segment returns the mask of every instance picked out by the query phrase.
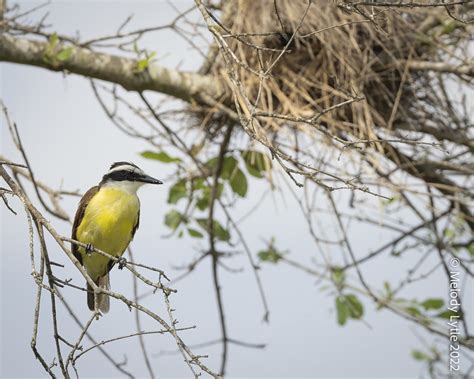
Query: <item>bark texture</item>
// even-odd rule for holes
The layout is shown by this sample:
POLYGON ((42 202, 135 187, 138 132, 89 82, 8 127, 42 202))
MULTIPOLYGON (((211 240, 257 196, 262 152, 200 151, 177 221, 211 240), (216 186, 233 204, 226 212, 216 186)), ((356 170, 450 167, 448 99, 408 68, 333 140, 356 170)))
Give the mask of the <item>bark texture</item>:
MULTIPOLYGON (((87 77, 104 80, 118 84, 128 90, 141 92, 147 90, 163 93, 188 102, 196 101, 200 103, 204 102, 203 93, 215 99, 220 95, 222 88, 220 84, 214 77, 171 69, 151 63, 148 68, 141 72, 137 72, 137 60, 103 53, 95 52, 85 48, 72 47, 72 52, 66 60, 47 59, 49 44, 45 42, 35 41, 4 34, 0 36, 0 61, 36 66, 56 71, 65 71, 87 77)), ((55 47, 55 51, 59 52, 68 46, 60 44, 55 47)))

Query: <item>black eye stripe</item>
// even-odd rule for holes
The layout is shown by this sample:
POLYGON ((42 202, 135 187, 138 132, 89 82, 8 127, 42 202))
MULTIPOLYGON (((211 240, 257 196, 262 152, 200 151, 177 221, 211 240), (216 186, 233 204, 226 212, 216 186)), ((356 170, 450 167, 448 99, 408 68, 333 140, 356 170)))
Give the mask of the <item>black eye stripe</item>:
POLYGON ((126 181, 124 180, 133 181, 137 181, 141 178, 141 174, 134 172, 126 170, 121 170, 119 171, 114 171, 107 174, 103 176, 102 180, 102 184, 103 183, 109 180, 118 181, 126 181))

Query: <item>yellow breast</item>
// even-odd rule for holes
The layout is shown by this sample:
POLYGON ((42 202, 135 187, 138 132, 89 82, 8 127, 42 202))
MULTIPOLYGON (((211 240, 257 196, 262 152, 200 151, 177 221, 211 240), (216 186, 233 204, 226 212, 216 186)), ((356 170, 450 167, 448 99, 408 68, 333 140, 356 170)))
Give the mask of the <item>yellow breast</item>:
MULTIPOLYGON (((77 239, 81 242, 89 244, 114 256, 121 256, 132 239, 132 233, 138 219, 140 206, 138 198, 136 194, 125 191, 123 189, 110 187, 102 187, 90 201, 87 207, 83 218, 76 232, 77 239)), ((90 275, 94 278, 104 275, 107 271, 108 259, 95 253, 89 256, 85 254, 84 249, 79 249, 83 259, 83 263, 90 275)))

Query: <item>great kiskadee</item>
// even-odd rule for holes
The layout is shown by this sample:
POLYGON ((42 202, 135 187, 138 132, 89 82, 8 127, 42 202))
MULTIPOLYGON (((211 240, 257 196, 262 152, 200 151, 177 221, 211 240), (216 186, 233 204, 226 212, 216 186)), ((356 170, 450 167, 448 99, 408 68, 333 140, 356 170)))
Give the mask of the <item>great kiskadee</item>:
MULTIPOLYGON (((80 201, 75 217, 72 232, 72 239, 87 244, 89 248, 85 248, 72 244, 72 253, 84 267, 91 278, 97 285, 106 289, 110 289, 109 272, 116 262, 98 253, 91 253, 92 247, 96 248, 116 257, 121 257, 131 241, 139 225, 140 203, 137 194, 138 188, 147 183, 156 184, 162 184, 161 181, 145 174, 139 167, 132 163, 126 162, 115 162, 111 166, 98 185, 91 188, 86 192, 80 201)), ((101 311, 105 313, 109 311, 109 297, 105 294, 99 294, 95 302, 93 288, 87 283, 87 301, 89 309, 94 311, 96 303, 101 311)))

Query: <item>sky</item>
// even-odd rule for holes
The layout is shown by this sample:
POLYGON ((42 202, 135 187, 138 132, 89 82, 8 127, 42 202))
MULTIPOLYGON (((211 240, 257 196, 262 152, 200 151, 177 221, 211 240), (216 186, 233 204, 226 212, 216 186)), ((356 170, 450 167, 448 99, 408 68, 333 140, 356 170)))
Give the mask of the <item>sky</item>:
MULTIPOLYGON (((241 259, 234 265, 245 269, 236 275, 222 271, 222 287, 230 336, 249 342, 266 344, 266 349, 252 349, 229 345, 228 377, 418 377, 422 366, 410 357, 410 351, 421 346, 413 325, 386 311, 379 312, 366 300, 364 322, 353 321, 341 328, 336 322, 333 297, 321 289, 313 278, 285 265, 265 265, 261 273, 271 312, 269 325, 262 322, 263 311, 252 274, 245 260, 241 259)), ((122 160, 135 162, 151 176, 167 178, 167 167, 139 157, 139 153, 148 148, 142 142, 129 138, 112 125, 94 98, 89 82, 81 77, 50 72, 44 69, 0 63, 0 95, 17 125, 37 178, 55 188, 84 191, 96 184, 112 162, 122 160)), ((45 375, 30 349, 35 288, 30 272, 26 220, 20 203, 13 198, 9 203, 19 213, 16 217, 1 207, 1 232, 0 277, 1 311, 0 376, 4 378, 41 377, 45 375)), ((48 20, 59 33, 72 34, 79 30, 84 38, 113 33, 128 15, 134 14, 130 29, 164 23, 175 16, 173 9, 164 1, 53 1, 47 8, 50 13, 48 20)), ((166 202, 169 182, 160 187, 144 187, 139 194, 142 206, 140 227, 132 245, 136 260, 155 265, 174 277, 180 274, 176 267, 190 262, 204 245, 188 238, 167 238, 163 218, 169 208, 166 202)), ((288 193, 283 193, 285 200, 280 202, 281 193, 268 197, 258 212, 250 217, 242 227, 254 254, 264 246, 263 240, 275 235, 279 244, 296 260, 309 262, 314 249, 305 222, 300 216, 297 204, 288 193)), ((182 338, 190 345, 213 340, 220 336, 215 299, 209 262, 204 262, 189 278, 176 284, 178 293, 171 298, 180 326, 196 325, 196 329, 183 333, 182 338)), ((158 51, 159 64, 191 70, 199 67, 200 57, 176 34, 165 32, 147 38, 144 42, 148 49, 158 51)), ((152 335, 145 338, 152 364, 158 377, 189 377, 189 371, 179 355, 165 353, 176 349, 172 337, 152 335)), ((99 340, 135 332, 134 314, 121 303, 113 302, 109 313, 92 326, 92 332, 99 340)), ((119 361, 126 357, 128 370, 138 377, 147 377, 137 338, 108 345, 108 352, 119 361)), ((82 377, 122 377, 96 350, 77 363, 82 377)), ((50 304, 46 295, 42 304, 45 311, 37 347, 50 359, 54 354, 51 324, 46 312, 50 304)), ((367 265, 364 272, 375 284, 399 274, 393 270, 389 257, 367 265)), ((52 242, 50 253, 54 260, 65 265, 58 273, 81 284, 80 274, 52 242)), ((127 271, 114 270, 111 276, 112 289, 131 295, 131 277, 127 271)), ((89 314, 83 293, 66 289, 64 293, 84 322, 89 314)), ((11 141, 3 117, 1 121, 1 154, 17 161, 21 160, 11 141)), ((362 252, 385 238, 361 227, 355 249, 362 252)), ((80 332, 63 307, 59 307, 59 322, 66 335, 74 340, 80 332)), ((434 275, 423 287, 413 286, 413 297, 426 294, 426 287, 443 296, 447 289, 434 275)), ((215 345, 194 351, 210 356, 204 362, 216 371, 220 363, 221 346, 215 345)), ((264 186, 256 181, 250 181, 251 200, 235 213, 244 215, 260 199, 264 186)), ((145 298, 144 303, 166 318, 166 310, 161 294, 145 298)), ((48 216, 56 229, 65 236, 70 234, 71 224, 48 216)), ((67 196, 62 204, 73 215, 79 199, 67 196)), ((143 329, 154 330, 157 326, 145 318, 143 329)), ((185 8, 193 4, 189 1, 177 1, 178 7, 185 8)), ((21 6, 27 8, 39 2, 20 1, 21 6)), ((28 186, 35 205, 37 200, 28 186)), ((330 222, 321 214, 321 222, 330 222)))

